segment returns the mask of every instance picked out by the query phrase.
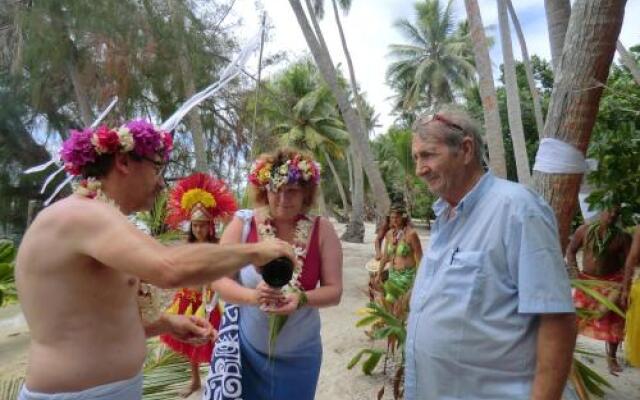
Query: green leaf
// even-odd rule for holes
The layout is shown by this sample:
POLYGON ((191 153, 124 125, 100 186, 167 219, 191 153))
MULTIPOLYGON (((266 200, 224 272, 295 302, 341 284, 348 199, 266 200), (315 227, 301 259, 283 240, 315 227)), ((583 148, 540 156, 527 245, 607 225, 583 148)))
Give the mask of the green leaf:
POLYGON ((381 351, 371 351, 370 354, 369 358, 363 363, 362 367, 362 371, 367 375, 371 375, 371 374, 379 362, 384 353, 381 351))

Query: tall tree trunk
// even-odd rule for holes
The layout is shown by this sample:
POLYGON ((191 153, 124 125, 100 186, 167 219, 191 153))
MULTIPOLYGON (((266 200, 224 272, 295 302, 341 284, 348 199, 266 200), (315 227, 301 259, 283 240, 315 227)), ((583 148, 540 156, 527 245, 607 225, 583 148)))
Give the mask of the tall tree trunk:
POLYGON ((316 28, 315 32, 309 24, 304 10, 299 0, 289 0, 290 4, 310 50, 323 78, 327 83, 336 99, 347 129, 351 135, 352 143, 366 172, 374 194, 376 205, 376 211, 380 216, 385 215, 389 207, 389 198, 377 164, 370 149, 367 132, 359 117, 350 104, 343 88, 338 84, 336 71, 318 25, 312 9, 307 2, 310 12, 312 22, 316 28))
MULTIPOLYGON (((178 61, 184 88, 185 101, 193 96, 196 92, 193 76, 193 70, 191 62, 188 55, 185 51, 185 47, 179 44, 182 33, 185 29, 184 14, 182 6, 171 0, 168 0, 168 4, 176 31, 176 39, 175 43, 178 47, 178 61)), ((205 172, 209 169, 206 156, 204 132, 200 115, 200 107, 196 106, 187 115, 195 152, 195 170, 201 172, 205 172)))
POLYGON ((476 66, 479 78, 479 89, 483 106, 485 131, 489 156, 489 165, 495 175, 504 178, 507 176, 506 171, 506 165, 500 118, 498 109, 496 92, 494 84, 491 64, 486 37, 477 0, 465 0, 465 5, 470 28, 476 66))
POLYGON ((518 181, 525 185, 529 185, 531 177, 521 114, 521 107, 512 46, 509 21, 506 0, 497 0, 500 33, 504 63, 504 71, 507 100, 508 121, 512 139, 514 155, 516 164, 518 181))
POLYGON ((351 88, 356 102, 357 110, 361 120, 362 126, 366 128, 366 121, 365 108, 362 103, 362 99, 359 94, 352 59, 349 52, 339 14, 336 0, 332 0, 334 15, 340 38, 344 55, 346 59, 348 68, 351 88))
POLYGON ((560 58, 562 55, 565 38, 571 12, 571 4, 570 0, 546 0, 544 2, 548 28, 551 52, 553 71, 557 74, 558 63, 560 58))
POLYGON ((335 183, 341 198, 341 203, 342 201, 344 216, 348 215, 349 211, 349 205, 344 187, 340 178, 340 176, 337 171, 334 164, 326 150, 322 146, 321 150, 324 157, 334 177, 335 183))
POLYGON ((80 116, 85 127, 89 127, 93 122, 94 118, 89 101, 86 88, 82 81, 80 72, 77 63, 77 58, 75 54, 75 49, 73 50, 74 54, 67 63, 67 70, 70 76, 76 99, 80 112, 80 116))
MULTIPOLYGON (((606 1, 576 0, 572 10, 562 56, 558 66, 544 132, 544 137, 559 139, 578 148, 582 153, 586 153, 595 121, 603 89, 602 85, 607 79, 615 48, 622 24, 626 0, 610 0, 606 1)), ((551 174, 535 171, 533 176, 535 189, 544 197, 554 210, 558 221, 559 233, 562 249, 567 247, 570 225, 575 211, 582 174, 551 174)))
MULTIPOLYGON (((365 231, 364 222, 364 186, 363 167, 357 155, 357 154, 352 154, 354 181, 354 187, 352 197, 352 210, 350 216, 350 220, 341 239, 347 242, 356 243, 363 243, 365 231)), ((353 148, 350 150, 355 153, 353 148)))
POLYGON ((326 203, 324 195, 324 191, 321 182, 318 189, 318 197, 317 195, 318 203, 318 209, 319 215, 327 217, 327 210, 326 203))
POLYGON ((629 69, 634 79, 639 86, 640 84, 640 69, 636 61, 631 53, 629 53, 622 43, 618 40, 616 44, 616 48, 620 56, 621 61, 624 66, 629 69))
POLYGON ((507 0, 507 4, 518 38, 522 54, 526 74, 529 87, 532 97, 536 126, 539 138, 542 137, 544 126, 544 120, 538 91, 536 87, 531 64, 524 35, 516 13, 511 0, 507 0))
POLYGON ((354 188, 353 173, 353 167, 352 156, 353 150, 352 146, 350 146, 346 154, 347 158, 347 165, 349 180, 349 189, 350 193, 353 193, 354 188))

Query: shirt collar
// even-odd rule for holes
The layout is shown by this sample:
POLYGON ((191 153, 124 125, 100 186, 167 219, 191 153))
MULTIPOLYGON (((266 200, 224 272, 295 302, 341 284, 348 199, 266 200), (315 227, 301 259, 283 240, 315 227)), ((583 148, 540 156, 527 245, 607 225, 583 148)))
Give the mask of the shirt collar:
MULTIPOLYGON (((495 178, 491 172, 487 171, 478 181, 474 186, 462 199, 455 208, 457 213, 468 213, 474 206, 490 186, 495 178)), ((450 204, 446 202, 443 198, 439 198, 432 207, 437 217, 439 217, 444 211, 450 207, 450 204)))

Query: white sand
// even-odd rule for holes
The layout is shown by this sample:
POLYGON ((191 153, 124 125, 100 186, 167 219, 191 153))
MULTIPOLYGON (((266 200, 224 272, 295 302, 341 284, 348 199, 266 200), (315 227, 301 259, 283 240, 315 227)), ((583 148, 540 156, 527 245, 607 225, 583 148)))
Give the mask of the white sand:
MULTIPOLYGON (((355 312, 364 306, 368 300, 366 292, 368 275, 363 266, 373 255, 373 225, 367 223, 366 230, 365 244, 357 244, 343 243, 344 255, 344 290, 341 305, 321 310, 323 326, 322 331, 324 349, 323 362, 316 399, 321 400, 356 400, 373 399, 385 380, 380 364, 373 376, 364 376, 359 365, 352 370, 347 370, 346 366, 351 359, 360 349, 373 345, 380 348, 385 346, 384 342, 373 343, 366 338, 362 329, 355 327, 355 323, 361 318, 355 312)), ((0 379, 18 374, 23 374, 26 367, 26 350, 29 338, 28 332, 18 306, 0 309, 0 379)), ((640 400, 640 370, 628 367, 617 378, 609 375, 603 358, 593 358, 593 367, 610 381, 615 389, 606 395, 605 400, 640 400)), ((604 354, 604 343, 584 338, 580 338, 579 343, 585 348, 596 353, 604 354)), ((391 399, 391 388, 388 384, 385 391, 384 399, 391 399)), ((425 248, 427 236, 425 232, 420 232, 425 248)), ((335 224, 340 234, 344 230, 344 225, 335 224)), ((189 399, 201 399, 200 395, 196 393, 189 399)))

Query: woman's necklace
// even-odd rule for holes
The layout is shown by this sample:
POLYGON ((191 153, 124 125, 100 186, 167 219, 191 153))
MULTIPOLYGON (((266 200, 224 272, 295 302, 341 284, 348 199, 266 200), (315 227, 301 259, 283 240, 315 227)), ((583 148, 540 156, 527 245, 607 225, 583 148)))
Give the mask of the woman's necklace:
MULTIPOLYGON (((285 286, 284 290, 292 292, 301 290, 301 279, 302 270, 307 254, 307 247, 313 224, 312 220, 305 214, 297 217, 294 234, 293 243, 294 251, 297 259, 296 260, 292 277, 289 283, 285 286)), ((267 207, 257 210, 256 214, 260 217, 257 229, 261 240, 276 238, 276 230, 273 219, 270 214, 267 207)))

